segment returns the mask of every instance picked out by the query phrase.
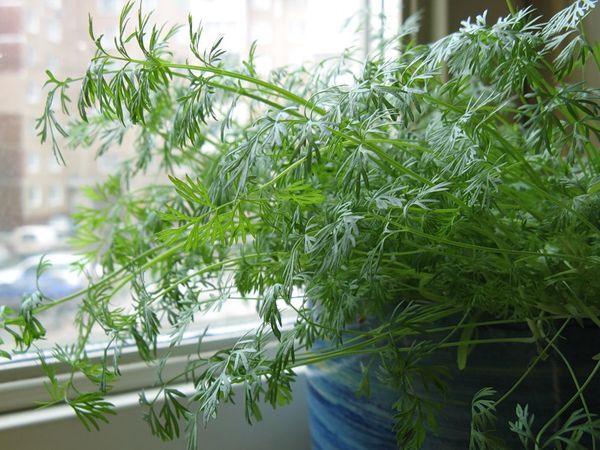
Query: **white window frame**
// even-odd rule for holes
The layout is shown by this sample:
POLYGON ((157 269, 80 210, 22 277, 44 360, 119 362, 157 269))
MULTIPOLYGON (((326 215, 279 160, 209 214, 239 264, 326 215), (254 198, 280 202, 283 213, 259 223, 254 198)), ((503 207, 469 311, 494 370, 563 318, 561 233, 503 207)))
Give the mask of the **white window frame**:
MULTIPOLYGON (((0 420, 3 414, 35 408, 35 403, 49 399, 44 383, 47 379, 41 368, 38 356, 34 353, 28 353, 11 360, 3 360, 0 365, 0 420)), ((156 368, 149 365, 141 359, 133 343, 122 350, 120 368, 122 375, 111 391, 111 395, 120 393, 152 388, 156 380, 156 368)), ((171 355, 164 373, 173 375, 183 371, 188 360, 188 355, 196 353, 198 349, 198 338, 203 333, 195 332, 188 335, 175 350, 169 348, 168 342, 159 345, 157 353, 158 359, 170 350, 171 355)), ((250 323, 231 330, 216 328, 202 339, 202 356, 208 356, 217 351, 234 345, 240 337, 249 332, 249 328, 255 327, 257 323, 250 323)), ((50 351, 42 351, 48 364, 52 365, 60 381, 70 374, 68 366, 53 359, 50 351)), ((91 361, 97 362, 101 360, 104 348, 102 344, 89 347, 88 354, 91 361)), ((80 374, 76 374, 75 381, 78 385, 90 389, 96 388, 80 374)))

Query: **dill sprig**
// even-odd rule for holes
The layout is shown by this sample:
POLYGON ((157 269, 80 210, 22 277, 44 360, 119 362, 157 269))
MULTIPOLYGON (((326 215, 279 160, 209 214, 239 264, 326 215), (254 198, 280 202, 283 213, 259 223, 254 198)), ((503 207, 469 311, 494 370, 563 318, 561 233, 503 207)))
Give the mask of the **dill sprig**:
MULTIPOLYGON (((41 140, 49 140, 59 160, 62 134, 74 148, 95 146, 102 155, 130 136, 136 152, 106 182, 85 191, 97 207, 78 209, 76 239, 86 260, 101 264, 105 275, 82 292, 57 301, 37 292, 19 313, 1 308, 0 323, 23 352, 45 333, 35 314, 68 301, 79 301, 79 340, 73 347, 58 347, 53 356, 98 384, 98 392, 80 392, 73 376, 65 383, 59 382, 48 363, 50 403, 68 401, 87 426, 97 427, 113 409, 103 396, 119 378, 120 349, 133 343, 143 358, 158 365, 157 396, 141 396, 152 432, 165 440, 180 436, 182 423, 194 450, 197 426, 216 417, 220 403, 233 401, 233 385, 242 383, 247 421, 261 420, 260 402, 278 406, 289 403, 297 366, 351 354, 379 354, 381 375, 401 391, 396 405, 398 440, 403 449, 420 447, 435 408, 410 388, 417 377, 444 386, 445 377, 421 361, 439 349, 456 348, 459 365, 465 366, 469 347, 493 342, 471 339, 471 331, 478 326, 520 322, 531 325, 531 336, 500 340, 544 346, 543 325, 558 320, 590 318, 599 327, 600 255, 600 159, 595 139, 600 138, 600 91, 569 77, 589 61, 600 67, 598 45, 587 41, 580 25, 596 2, 579 0, 544 23, 532 8, 516 11, 490 24, 484 14, 462 24, 459 31, 426 46, 407 39, 416 30, 413 17, 399 35, 380 44, 381 51, 363 61, 348 50, 340 58, 260 76, 254 64, 255 45, 239 67, 229 61, 220 39, 208 45, 189 17, 189 60, 176 62, 168 42, 181 28, 153 25, 151 16, 126 3, 112 49, 88 26, 97 51, 83 77, 60 80, 48 72, 48 103, 38 123, 41 140), (262 322, 253 334, 208 357, 199 349, 181 373, 168 378, 161 373, 171 354, 158 351, 159 336, 175 349, 194 320, 237 296, 253 301, 262 322), (109 339, 101 362, 91 363, 84 350, 93 327, 102 329, 109 339), (169 179, 133 191, 131 180, 156 168, 169 179), (126 285, 132 291, 132 309, 113 307, 111 297, 126 285), (66 126, 59 123, 52 105, 59 94, 63 111, 79 116, 66 126), (368 331, 352 330, 352 324, 367 316, 380 320, 368 331), (171 385, 190 380, 195 389, 189 400, 171 385), (282 326, 284 310, 295 314, 292 326, 282 326), (325 350, 310 350, 317 339, 332 343, 325 350), (439 340, 439 321, 454 321, 439 340), (67 94, 72 88, 80 92, 75 106, 67 94), (404 347, 406 336, 419 343, 404 347), (390 60, 386 49, 398 50, 390 60)), ((509 425, 527 448, 548 448, 568 434, 574 446, 584 434, 598 437, 598 421, 587 411, 576 411, 556 435, 546 436, 547 424, 535 434, 527 407, 518 406, 517 421, 509 425)), ((495 390, 486 387, 473 400, 472 448, 495 448, 495 439, 487 430, 495 420, 495 390)))

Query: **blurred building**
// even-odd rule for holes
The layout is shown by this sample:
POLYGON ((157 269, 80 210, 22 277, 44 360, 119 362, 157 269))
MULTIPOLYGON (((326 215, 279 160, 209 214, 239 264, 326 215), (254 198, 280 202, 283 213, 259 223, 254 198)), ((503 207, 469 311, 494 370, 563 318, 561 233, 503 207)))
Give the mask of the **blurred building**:
MULTIPOLYGON (((0 232, 27 223, 40 223, 55 215, 70 213, 81 200, 79 188, 102 180, 115 166, 115 161, 127 149, 116 149, 96 161, 94 151, 64 151, 66 167, 56 163, 49 144, 41 145, 35 131, 35 122, 42 112, 45 100, 43 85, 46 79, 45 70, 50 69, 59 79, 82 74, 94 50, 88 35, 88 12, 93 17, 95 34, 104 34, 108 48, 117 30, 119 13, 125 0, 0 0, 0 232)), ((204 31, 204 42, 208 46, 219 36, 224 36, 223 45, 232 60, 244 59, 252 42, 258 40, 257 65, 261 71, 336 54, 346 47, 357 43, 355 29, 343 26, 347 18, 357 14, 364 5, 364 0, 325 1, 315 0, 143 0, 144 10, 155 10, 154 18, 157 22, 186 23, 188 13, 201 20, 204 31)), ((187 29, 183 28, 172 44, 183 53, 188 46, 187 29)))
MULTIPOLYGON (((25 223, 42 222, 55 215, 69 213, 79 198, 80 187, 101 180, 111 165, 95 160, 92 151, 65 152, 66 166, 58 165, 48 145, 41 145, 35 131, 35 122, 42 112, 45 100, 43 85, 46 79, 45 70, 49 69, 59 78, 82 74, 93 52, 88 33, 87 17, 89 13, 93 16, 97 33, 103 33, 109 38, 114 35, 123 0, 0 0, 0 90, 2 99, 0 106, 0 229, 7 229, 25 223)), ((165 20, 185 18, 190 1, 145 2, 146 7, 160 6, 158 16, 165 20)))
MULTIPOLYGON (((93 151, 65 151, 66 167, 57 164, 48 145, 41 146, 35 130, 35 120, 42 113, 45 97, 42 87, 46 77, 45 70, 49 69, 60 78, 82 74, 94 50, 88 35, 88 14, 92 14, 96 34, 104 34, 108 48, 117 30, 119 13, 125 0, 0 0, 0 232, 21 224, 43 222, 54 215, 70 213, 81 200, 80 187, 101 180, 114 169, 117 159, 133 149, 127 144, 96 160, 93 151)), ((370 42, 378 37, 381 17, 386 16, 388 30, 394 32, 402 18, 421 10, 422 24, 418 39, 424 42, 434 40, 458 28, 461 19, 479 14, 486 8, 490 22, 508 12, 504 1, 484 2, 477 0, 342 0, 143 0, 144 10, 155 10, 154 21, 187 24, 188 12, 202 22, 204 44, 209 47, 220 35, 224 37, 222 47, 226 49, 230 60, 239 61, 245 58, 252 42, 257 40, 256 62, 260 73, 273 68, 333 56, 350 47, 363 51, 369 51, 370 42)), ((533 5, 546 16, 565 6, 570 0, 515 0, 515 6, 533 5)), ((187 30, 185 26, 172 42, 182 60, 188 47, 187 30)))

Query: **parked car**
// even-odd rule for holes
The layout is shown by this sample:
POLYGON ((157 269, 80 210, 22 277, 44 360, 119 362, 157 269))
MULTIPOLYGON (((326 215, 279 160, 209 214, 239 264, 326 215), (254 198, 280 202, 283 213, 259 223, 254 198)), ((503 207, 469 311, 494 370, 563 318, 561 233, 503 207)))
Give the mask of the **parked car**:
POLYGON ((48 220, 47 225, 53 229, 57 234, 59 240, 63 241, 71 236, 73 232, 73 221, 70 217, 63 215, 57 215, 48 220))
POLYGON ((23 256, 37 254, 55 250, 60 244, 58 232, 53 227, 46 225, 25 225, 14 229, 10 238, 10 244, 14 253, 19 256, 23 256))
POLYGON ((36 292, 38 285, 42 293, 51 298, 56 299, 73 293, 85 287, 87 283, 86 277, 72 264, 77 260, 77 256, 67 253, 51 253, 44 256, 45 260, 52 265, 44 271, 39 280, 37 280, 37 268, 42 255, 31 256, 11 267, 0 271, 0 303, 14 308, 19 306, 23 296, 36 292))

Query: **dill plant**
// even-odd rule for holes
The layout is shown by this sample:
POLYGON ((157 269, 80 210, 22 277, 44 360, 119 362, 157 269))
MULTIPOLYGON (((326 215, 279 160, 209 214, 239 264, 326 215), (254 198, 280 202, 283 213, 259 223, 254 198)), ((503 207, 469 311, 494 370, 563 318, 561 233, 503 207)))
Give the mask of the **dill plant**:
MULTIPOLYGON (((581 23, 595 2, 579 0, 544 23, 532 9, 518 10, 490 25, 485 15, 463 22, 459 31, 427 46, 413 41, 418 21, 410 18, 399 35, 378 45, 378 51, 363 61, 351 52, 309 67, 279 69, 261 78, 254 65, 254 46, 243 65, 229 64, 220 40, 209 46, 189 20, 189 60, 175 62, 168 41, 181 29, 155 26, 150 16, 126 3, 112 50, 89 24, 89 34, 97 49, 85 75, 60 80, 48 71, 48 101, 37 126, 42 141, 49 141, 61 160, 60 135, 76 147, 96 146, 102 154, 131 135, 137 153, 103 184, 86 190, 98 207, 79 209, 77 240, 86 260, 101 263, 105 275, 83 292, 57 301, 38 293, 25 300, 19 313, 3 308, 0 324, 14 337, 18 351, 28 349, 46 333, 36 314, 64 302, 78 302, 79 341, 71 347, 55 347, 54 356, 97 384, 98 391, 82 393, 73 380, 59 381, 48 363, 50 404, 67 401, 88 427, 95 427, 115 410, 103 397, 118 380, 121 348, 135 343, 142 358, 157 365, 157 397, 141 396, 153 434, 170 440, 186 429, 190 449, 196 448, 196 428, 216 416, 220 403, 233 401, 233 384, 242 384, 248 421, 260 420, 261 401, 278 407, 290 401, 296 367, 349 354, 374 354, 378 374, 401 388, 396 408, 399 447, 419 448, 425 436, 430 407, 410 388, 417 377, 443 385, 445 379, 421 360, 441 349, 456 348, 458 366, 468 365, 469 347, 494 343, 471 339, 470 329, 509 323, 525 323, 531 333, 504 341, 539 346, 540 355, 551 351, 567 323, 586 319, 600 327, 600 218, 599 91, 570 78, 588 64, 600 67, 600 46, 587 40, 581 23), (177 347, 194 318, 226 301, 233 291, 255 302, 261 322, 254 333, 207 358, 194 353, 181 373, 167 379, 160 374, 170 355, 157 356, 158 336, 168 336, 169 348, 177 347), (106 352, 98 364, 87 357, 86 346, 92 327, 100 327, 107 335, 106 352), (153 161, 171 181, 132 191, 128 182, 151 168, 153 161), (113 307, 110 298, 125 285, 132 290, 132 310, 113 307), (195 392, 187 399, 171 385, 192 380, 195 392), (372 316, 379 320, 367 330, 352 328, 354 322, 372 316), (73 119, 66 127, 59 123, 53 108, 57 105, 73 119), (294 310, 296 320, 288 327, 282 327, 282 309, 294 310), (316 339, 331 342, 329 349, 310 350, 316 339), (74 105, 68 95, 75 85, 80 94, 74 105), (237 108, 246 108, 248 120, 241 121, 237 108), (198 300, 206 292, 214 293, 209 300, 198 300)), ((576 410, 558 434, 548 435, 548 424, 533 430, 527 406, 517 406, 517 420, 510 425, 528 449, 553 448, 560 441, 575 448, 584 433, 598 439, 598 420, 588 411, 576 410)), ((473 401, 471 448, 494 448, 487 430, 495 423, 495 404, 506 399, 490 387, 478 392, 473 401)), ((580 401, 600 366, 599 362, 567 406, 580 401)))

